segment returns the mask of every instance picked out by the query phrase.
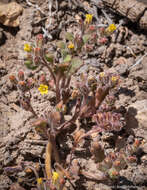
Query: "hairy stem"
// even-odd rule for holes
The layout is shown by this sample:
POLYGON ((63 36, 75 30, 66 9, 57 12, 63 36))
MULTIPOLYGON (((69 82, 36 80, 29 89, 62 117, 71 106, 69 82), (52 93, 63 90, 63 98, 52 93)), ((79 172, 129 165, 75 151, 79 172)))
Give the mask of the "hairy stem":
POLYGON ((49 141, 46 147, 46 151, 45 162, 45 170, 47 175, 47 179, 51 179, 52 177, 52 172, 51 163, 52 149, 52 145, 50 141, 49 141))
POLYGON ((56 104, 60 102, 61 97, 59 85, 61 77, 62 77, 61 73, 58 73, 56 83, 56 104))

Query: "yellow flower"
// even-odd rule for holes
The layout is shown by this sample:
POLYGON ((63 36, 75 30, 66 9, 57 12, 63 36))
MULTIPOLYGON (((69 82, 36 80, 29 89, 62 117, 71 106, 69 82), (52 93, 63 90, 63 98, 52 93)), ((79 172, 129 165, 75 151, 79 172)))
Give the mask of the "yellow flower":
POLYGON ((37 178, 37 184, 41 185, 43 183, 43 179, 41 178, 37 178))
POLYGON ((46 85, 41 84, 39 88, 38 89, 42 95, 45 94, 49 93, 48 92, 48 86, 46 85))
POLYGON ((118 80, 118 77, 116 76, 112 76, 111 79, 114 83, 115 82, 118 80))
POLYGON ((59 174, 57 172, 53 172, 52 181, 53 179, 53 183, 54 185, 59 178, 59 174))
POLYGON ((100 73, 99 74, 99 75, 101 78, 105 76, 105 74, 106 73, 102 72, 100 73))
POLYGON ((74 44, 72 43, 71 42, 68 46, 69 49, 74 49, 74 44))
POLYGON ((24 44, 24 51, 29 52, 33 49, 32 48, 29 44, 24 44))
POLYGON ((110 33, 113 33, 116 29, 117 28, 115 24, 111 24, 107 27, 106 31, 110 33))
POLYGON ((86 14, 85 22, 89 24, 92 22, 93 17, 94 16, 90 14, 86 14))

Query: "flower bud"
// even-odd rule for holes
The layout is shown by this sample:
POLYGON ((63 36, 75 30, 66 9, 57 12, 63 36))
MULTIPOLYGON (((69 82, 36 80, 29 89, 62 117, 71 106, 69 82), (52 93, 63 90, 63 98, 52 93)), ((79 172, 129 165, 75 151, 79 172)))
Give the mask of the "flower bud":
POLYGON ((37 37, 38 40, 42 40, 43 38, 43 34, 38 34, 37 37))
POLYGON ((121 164, 120 160, 115 160, 113 163, 113 167, 118 171, 122 170, 121 169, 121 164))
POLYGON ((64 185, 65 183, 65 179, 63 178, 61 178, 59 182, 60 182, 61 185, 64 185))
POLYGON ((37 39, 36 40, 37 46, 38 48, 42 48, 44 39, 42 34, 38 34, 40 35, 37 35, 37 39))
POLYGON ((109 40, 105 37, 101 38, 98 40, 99 45, 100 44, 106 44, 108 41, 109 40))
POLYGON ((18 82, 15 76, 14 75, 10 75, 9 78, 10 82, 15 85, 17 85, 18 82))
POLYGON ((39 82, 42 84, 47 85, 47 83, 46 76, 43 74, 42 74, 39 79, 39 82))
POLYGON ((129 156, 128 158, 127 156, 127 160, 129 163, 133 163, 137 161, 137 160, 136 156, 129 156))
POLYGON ((33 49, 35 50, 34 51, 35 57, 41 56, 40 55, 41 51, 41 48, 37 47, 33 49))
POLYGON ((18 74, 18 79, 22 81, 24 80, 24 72, 23 71, 19 71, 18 74))
POLYGON ((81 36, 82 35, 76 34, 75 37, 75 41, 76 47, 77 49, 81 49, 83 45, 83 40, 81 36))
POLYGON ((108 172, 109 176, 111 179, 115 179, 119 177, 119 173, 115 168, 111 168, 108 172))
POLYGON ((39 57, 36 56, 34 60, 34 64, 37 65, 39 65, 40 62, 39 57))
POLYGON ((111 168, 112 164, 112 159, 111 161, 110 157, 106 157, 104 160, 104 164, 107 168, 111 168))
POLYGON ((93 45, 86 44, 85 48, 86 52, 91 52, 93 49, 93 45))
POLYGON ((95 25, 90 25, 89 27, 89 31, 92 32, 94 32, 96 29, 95 25))
POLYGON ((35 84, 35 80, 32 78, 28 78, 27 81, 27 86, 29 89, 33 88, 34 84, 35 84))
POLYGON ((103 27, 99 28, 99 31, 101 35, 103 35, 105 31, 105 29, 106 28, 103 27))
POLYGON ((27 90, 26 82, 24 81, 19 81, 18 84, 19 89, 23 91, 23 92, 27 90))
POLYGON ((136 139, 135 138, 135 142, 133 144, 134 148, 138 148, 140 146, 141 142, 140 140, 136 139))

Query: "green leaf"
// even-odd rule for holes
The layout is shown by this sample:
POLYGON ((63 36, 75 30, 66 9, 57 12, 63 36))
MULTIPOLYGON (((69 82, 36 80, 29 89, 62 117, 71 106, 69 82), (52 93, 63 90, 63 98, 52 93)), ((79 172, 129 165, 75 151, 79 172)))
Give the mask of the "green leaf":
POLYGON ((49 53, 48 52, 45 56, 46 60, 51 63, 53 63, 54 57, 54 55, 49 53))
POLYGON ((65 36, 66 39, 70 41, 72 41, 74 38, 73 34, 68 32, 67 32, 65 36))
POLYGON ((67 57, 68 51, 64 49, 63 49, 61 51, 62 58, 65 59, 66 55, 67 57))
POLYGON ((80 59, 76 57, 72 59, 71 64, 70 73, 74 73, 79 67, 80 69, 80 67, 83 63, 84 62, 80 59))
POLYGON ((38 67, 34 65, 33 66, 33 62, 29 60, 28 60, 24 62, 25 66, 29 69, 34 70, 38 67))
POLYGON ((58 41, 56 44, 58 48, 62 49, 66 49, 64 48, 66 47, 64 42, 62 41, 58 41))
POLYGON ((68 56, 67 54, 63 61, 64 63, 72 61, 71 60, 72 56, 68 54, 68 56))
POLYGON ((85 34, 83 37, 84 44, 85 43, 87 43, 90 38, 90 35, 89 34, 85 34))

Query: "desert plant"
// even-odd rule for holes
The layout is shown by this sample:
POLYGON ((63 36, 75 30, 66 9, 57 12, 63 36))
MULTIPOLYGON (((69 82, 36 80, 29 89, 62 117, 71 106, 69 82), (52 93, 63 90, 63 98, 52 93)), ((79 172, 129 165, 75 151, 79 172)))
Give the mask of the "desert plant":
MULTIPOLYGON (((108 41, 107 36, 111 34, 116 28, 114 24, 106 28, 102 28, 98 30, 96 26, 91 24, 92 22, 92 15, 87 14, 84 21, 80 20, 79 23, 79 33, 75 34, 66 32, 65 39, 56 43, 55 52, 44 48, 45 40, 41 34, 37 36, 36 43, 31 45, 25 44, 24 49, 27 53, 24 63, 28 69, 34 70, 42 65, 47 68, 51 77, 48 81, 45 74, 41 75, 38 83, 36 84, 33 78, 26 79, 24 72, 20 71, 18 72, 18 76, 11 75, 9 78, 13 85, 17 86, 20 92, 20 103, 25 110, 32 112, 36 119, 32 124, 32 127, 44 138, 49 139, 46 147, 45 170, 44 178, 40 178, 34 168, 30 167, 35 173, 37 180, 37 190, 51 190, 55 189, 59 190, 66 189, 64 176, 70 181, 73 179, 78 179, 80 174, 95 180, 105 180, 109 178, 113 179, 119 176, 119 171, 126 166, 125 152, 113 153, 106 155, 105 151, 101 145, 97 140, 94 140, 93 135, 97 136, 101 132, 110 132, 119 131, 123 128, 124 124, 122 120, 122 115, 116 112, 114 104, 115 102, 114 91, 120 84, 119 76, 115 74, 105 72, 101 72, 97 77, 89 76, 85 74, 81 74, 79 79, 73 87, 71 79, 84 64, 82 59, 82 55, 93 50, 95 42, 99 45, 108 41), (99 162, 98 169, 102 171, 101 175, 94 175, 83 170, 77 160, 71 158, 82 139, 86 138, 87 136, 91 137, 91 153, 96 162, 99 162), (31 104, 31 89, 34 84, 38 85, 38 89, 42 95, 47 94, 49 90, 55 91, 56 100, 55 107, 53 110, 43 114, 45 116, 39 117, 31 104), (69 155, 71 155, 66 167, 64 168, 61 161, 57 146, 57 140, 62 132, 66 133, 73 125, 77 127, 73 135, 73 146, 69 155), (90 130, 86 132, 81 129, 80 124, 80 120, 89 120, 91 121, 91 126, 90 130), (65 116, 68 112, 70 103, 72 103, 72 107, 74 111, 70 112, 71 116, 70 120, 66 120, 65 116), (56 162, 53 167, 52 161, 56 162)), ((139 145, 134 144, 134 148, 130 147, 129 146, 128 151, 136 151, 135 147, 139 145)), ((129 160, 133 160, 132 154, 129 160)))

